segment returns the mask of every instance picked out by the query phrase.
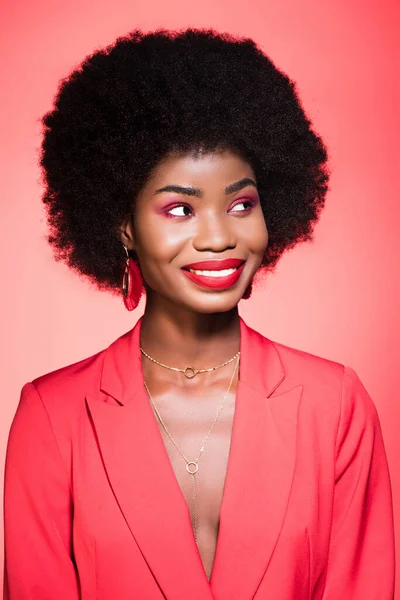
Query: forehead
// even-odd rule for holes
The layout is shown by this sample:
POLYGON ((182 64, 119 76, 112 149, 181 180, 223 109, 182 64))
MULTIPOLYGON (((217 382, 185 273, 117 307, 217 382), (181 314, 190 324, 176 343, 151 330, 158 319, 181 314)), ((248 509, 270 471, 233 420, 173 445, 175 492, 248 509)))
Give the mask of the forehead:
POLYGON ((255 180, 255 175, 251 165, 239 153, 232 150, 221 150, 212 152, 196 153, 176 153, 167 155, 157 166, 147 183, 146 188, 155 189, 161 185, 177 183, 196 186, 200 188, 218 185, 223 187, 243 177, 251 177, 255 180))

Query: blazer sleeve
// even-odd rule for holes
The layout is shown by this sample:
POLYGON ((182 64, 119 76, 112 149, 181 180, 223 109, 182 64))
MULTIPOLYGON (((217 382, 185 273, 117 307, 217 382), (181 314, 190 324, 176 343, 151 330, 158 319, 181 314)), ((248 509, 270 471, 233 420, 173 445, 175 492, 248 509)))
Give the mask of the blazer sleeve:
POLYGON ((337 433, 336 454, 336 474, 331 536, 326 583, 323 600, 392 600, 394 596, 394 533, 391 488, 387 460, 378 416, 374 404, 354 370, 349 367, 344 367, 342 394, 341 416, 337 433))
POLYGON ((71 526, 72 520, 72 501, 67 470, 62 460, 46 409, 33 383, 28 383, 22 388, 20 401, 10 429, 6 455, 4 490, 4 521, 5 541, 4 600, 78 600, 80 596, 77 573, 73 562, 71 526))

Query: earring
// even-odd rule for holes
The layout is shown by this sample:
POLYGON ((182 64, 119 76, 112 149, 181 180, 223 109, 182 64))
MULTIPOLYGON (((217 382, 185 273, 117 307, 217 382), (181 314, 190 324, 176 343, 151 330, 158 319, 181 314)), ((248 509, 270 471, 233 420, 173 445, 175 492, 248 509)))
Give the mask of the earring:
POLYGON ((249 285, 247 287, 242 297, 242 299, 246 299, 250 298, 252 291, 252 280, 249 285))
POLYGON ((126 308, 130 311, 136 308, 139 302, 143 292, 143 282, 140 270, 137 262, 130 257, 128 249, 124 246, 127 257, 123 274, 122 285, 123 300, 126 308))

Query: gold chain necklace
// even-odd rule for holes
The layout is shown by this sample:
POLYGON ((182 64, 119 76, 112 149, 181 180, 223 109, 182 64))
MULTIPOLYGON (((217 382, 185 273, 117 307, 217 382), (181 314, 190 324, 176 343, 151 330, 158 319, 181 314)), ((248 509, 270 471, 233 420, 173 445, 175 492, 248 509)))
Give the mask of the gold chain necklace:
POLYGON ((186 377, 190 379, 194 377, 198 373, 210 372, 226 365, 233 361, 234 359, 240 355, 240 351, 227 361, 217 366, 207 369, 196 369, 190 365, 184 369, 174 368, 159 362, 150 356, 144 351, 142 347, 140 347, 141 352, 149 359, 155 363, 165 368, 179 372, 182 372, 186 377))
POLYGON ((220 405, 216 416, 204 440, 197 457, 194 461, 188 460, 175 441, 167 428, 157 408, 154 403, 153 399, 145 382, 144 384, 155 412, 161 424, 169 438, 186 463, 186 470, 192 477, 193 507, 193 528, 196 545, 198 541, 197 536, 197 497, 195 476, 199 469, 198 462, 204 450, 208 440, 217 422, 229 393, 240 359, 240 350, 237 354, 238 359, 231 377, 228 389, 220 405))

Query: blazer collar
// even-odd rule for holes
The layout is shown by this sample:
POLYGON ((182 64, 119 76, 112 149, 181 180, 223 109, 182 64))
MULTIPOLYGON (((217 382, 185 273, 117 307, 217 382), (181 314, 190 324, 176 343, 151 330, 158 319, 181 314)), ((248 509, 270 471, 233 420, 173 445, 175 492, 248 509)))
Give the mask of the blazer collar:
POLYGON ((285 370, 275 344, 249 327, 240 318, 240 368, 229 458, 220 514, 220 524, 216 553, 211 580, 207 580, 193 534, 189 511, 173 470, 143 383, 140 346, 141 317, 133 329, 111 344, 105 353, 101 381, 101 391, 87 396, 86 401, 95 428, 100 450, 109 481, 126 522, 160 588, 169 600, 213 600, 252 599, 269 564, 283 525, 295 469, 297 417, 302 391, 302 385, 283 388, 285 370))
MULTIPOLYGON (((142 358, 140 350, 140 331, 143 317, 140 317, 134 327, 116 340, 106 349, 101 376, 100 389, 112 397, 123 406, 132 399, 137 391, 138 384, 143 386, 142 358)), ((286 375, 281 358, 273 342, 248 326, 240 316, 240 357, 239 380, 264 396, 269 397, 283 381, 286 375)))

